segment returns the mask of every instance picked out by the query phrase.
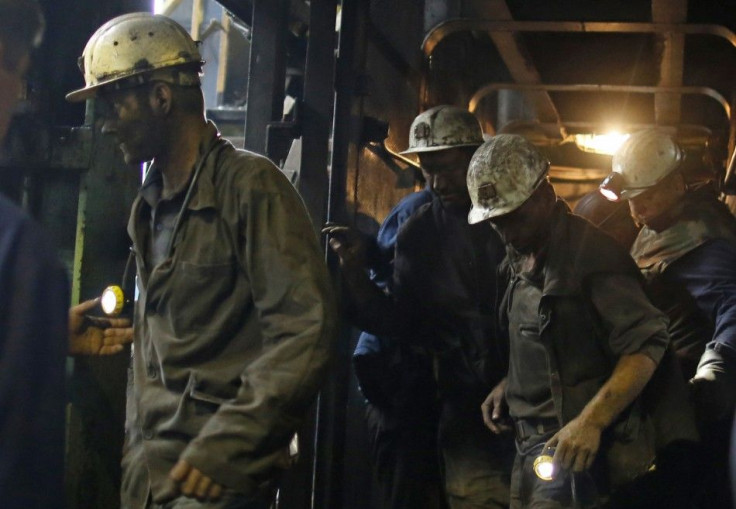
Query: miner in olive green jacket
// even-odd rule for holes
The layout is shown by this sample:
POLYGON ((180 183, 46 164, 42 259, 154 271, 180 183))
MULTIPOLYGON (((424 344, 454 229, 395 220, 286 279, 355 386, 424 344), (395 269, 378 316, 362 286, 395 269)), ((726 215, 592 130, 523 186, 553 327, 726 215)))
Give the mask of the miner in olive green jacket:
POLYGON ((173 227, 173 245, 160 263, 152 264, 144 254, 150 249, 151 222, 159 228, 149 196, 161 183, 154 164, 133 207, 129 228, 137 259, 139 296, 135 313, 134 382, 129 397, 125 467, 127 482, 143 481, 148 471, 153 500, 166 496, 170 490, 168 474, 180 457, 224 486, 249 495, 283 468, 288 459, 286 448, 314 396, 325 370, 335 319, 328 280, 321 253, 304 207, 288 181, 266 158, 237 150, 217 136, 213 125, 203 147, 204 163, 180 224, 173 227))
POLYGON ((202 61, 197 45, 182 26, 167 17, 143 12, 116 17, 99 28, 88 42, 81 60, 86 86, 67 95, 71 102, 96 97, 104 134, 114 136, 131 171, 140 171, 140 163, 152 161, 127 225, 136 260, 138 296, 134 316, 133 368, 129 383, 121 500, 124 509, 162 508, 257 509, 268 507, 275 479, 288 464, 288 447, 325 377, 336 326, 336 312, 323 254, 306 210, 294 188, 273 163, 259 155, 233 148, 206 119, 200 80, 202 61))

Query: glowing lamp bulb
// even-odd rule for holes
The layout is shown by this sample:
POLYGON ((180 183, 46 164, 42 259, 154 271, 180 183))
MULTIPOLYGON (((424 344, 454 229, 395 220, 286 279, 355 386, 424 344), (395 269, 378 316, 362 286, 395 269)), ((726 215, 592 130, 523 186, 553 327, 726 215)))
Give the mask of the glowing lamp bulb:
POLYGON ((553 461, 553 459, 555 448, 548 447, 534 460, 533 467, 535 473, 539 479, 546 481, 550 481, 554 479, 556 474, 556 467, 553 461))
POLYGON ((620 197, 615 193, 609 189, 605 189, 601 188, 600 192, 606 199, 610 201, 615 202, 620 200, 620 197))
POLYGON ((109 316, 115 316, 119 315, 125 305, 124 296, 122 288, 116 285, 111 285, 104 289, 101 296, 100 304, 104 313, 109 316))
POLYGON ((600 193, 607 199, 610 201, 617 202, 622 199, 624 188, 624 180, 620 173, 613 172, 600 184, 599 189, 600 193))

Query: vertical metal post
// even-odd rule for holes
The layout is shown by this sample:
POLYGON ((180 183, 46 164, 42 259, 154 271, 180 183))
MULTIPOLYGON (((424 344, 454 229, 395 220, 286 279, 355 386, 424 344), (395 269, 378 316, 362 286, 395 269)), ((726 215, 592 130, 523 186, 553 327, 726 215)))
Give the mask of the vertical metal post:
MULTIPOLYGON (((307 49, 302 103, 299 111, 302 140, 302 148, 298 188, 311 216, 314 227, 318 230, 325 220, 329 186, 329 148, 334 106, 335 30, 337 0, 311 0, 309 15, 309 36, 307 49)), ((334 506, 327 501, 327 492, 335 469, 329 465, 335 456, 334 452, 343 449, 330 439, 335 435, 329 414, 335 406, 334 383, 332 377, 319 396, 315 417, 300 430, 300 454, 303 459, 285 478, 280 494, 279 507, 285 509, 305 509, 314 508, 327 509, 334 506)))
POLYGON ((337 0, 314 0, 310 6, 310 25, 306 59, 303 95, 303 100, 299 114, 302 128, 302 153, 299 180, 299 190, 310 212, 316 231, 320 228, 326 218, 327 195, 329 188, 328 168, 329 164, 329 143, 334 104, 335 48, 335 23, 337 8, 337 0))
POLYGON ((266 143, 267 123, 281 119, 283 110, 285 75, 285 42, 287 27, 289 0, 254 0, 253 7, 252 38, 251 43, 247 92, 244 148, 265 154, 266 143))
POLYGON ((216 105, 223 105, 228 71, 229 53, 229 33, 231 25, 231 19, 226 10, 223 9, 221 21, 224 30, 220 36, 220 44, 218 60, 219 60, 217 80, 216 91, 216 105))
POLYGON ((191 22, 191 31, 190 31, 192 38, 196 41, 200 40, 201 32, 201 27, 204 19, 205 11, 205 7, 204 0, 193 0, 191 22))
POLYGON ((342 0, 341 27, 339 34, 339 42, 335 81, 336 85, 335 110, 333 124, 333 148, 331 156, 330 191, 328 209, 328 221, 344 221, 348 219, 345 207, 346 201, 347 169, 351 143, 354 143, 360 134, 351 121, 352 117, 362 117, 362 102, 356 102, 355 88, 360 70, 357 69, 356 60, 364 53, 365 41, 365 23, 369 15, 369 6, 359 0, 342 0))
MULTIPOLYGON (((729 120, 729 135, 727 149, 726 172, 724 176, 724 183, 729 189, 734 178, 733 172, 735 169, 734 159, 736 156, 736 114, 732 114, 729 120)), ((724 201, 732 213, 736 214, 736 195, 726 195, 724 201)), ((736 98, 736 89, 733 89, 731 95, 731 104, 735 104, 736 98)))
MULTIPOLYGON (((348 162, 351 147, 360 135, 353 119, 362 117, 361 102, 356 100, 355 90, 358 79, 358 67, 362 68, 365 43, 365 25, 371 4, 358 0, 341 0, 341 16, 335 73, 334 113, 332 123, 332 150, 330 159, 329 196, 327 207, 327 219, 345 221, 347 217, 345 206, 348 162)), ((336 348, 336 358, 329 382, 321 394, 318 412, 318 425, 315 446, 313 509, 338 509, 342 507, 345 496, 343 492, 345 469, 345 448, 350 369, 350 328, 344 323, 336 348)), ((330 265, 334 270, 336 265, 334 257, 329 257, 330 265)))

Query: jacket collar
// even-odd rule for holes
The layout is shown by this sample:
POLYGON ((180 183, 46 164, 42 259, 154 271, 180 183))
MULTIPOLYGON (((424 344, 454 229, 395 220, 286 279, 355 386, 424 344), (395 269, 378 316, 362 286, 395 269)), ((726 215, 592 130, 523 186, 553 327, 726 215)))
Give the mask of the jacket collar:
POLYGON ((224 143, 218 130, 212 121, 208 121, 206 135, 204 136, 199 148, 200 155, 196 165, 203 164, 200 174, 188 206, 191 210, 199 210, 214 207, 216 203, 215 198, 214 180, 217 157, 216 153, 224 143))
POLYGON ((546 249, 547 253, 544 262, 544 280, 543 295, 567 295, 579 292, 579 282, 576 276, 576 263, 570 259, 575 256, 569 233, 568 220, 571 213, 569 208, 565 202, 558 199, 553 209, 550 226, 551 232, 546 249))
POLYGON ((569 296, 583 293, 584 287, 591 276, 597 274, 624 274, 641 281, 641 273, 628 252, 613 239, 583 219, 574 215, 563 201, 558 200, 552 215, 550 243, 544 269, 545 277, 543 295, 569 296))
MULTIPOLYGON (((203 164, 197 181, 187 206, 190 210, 198 210, 215 207, 214 175, 217 158, 213 154, 217 149, 217 145, 222 143, 219 132, 213 122, 208 121, 205 133, 199 147, 199 156, 193 167, 189 182, 191 183, 194 174, 199 165, 203 164)), ((154 162, 149 167, 139 193, 141 197, 150 207, 154 206, 160 195, 163 183, 161 172, 154 162)), ((190 184, 181 191, 185 193, 190 184)))
POLYGON ((677 221, 668 228, 660 232, 655 231, 644 225, 631 248, 631 254, 647 279, 650 280, 662 273, 673 263, 691 251, 716 238, 722 238, 736 243, 736 223, 724 204, 720 202, 709 187, 704 187, 686 194, 684 209, 677 221))

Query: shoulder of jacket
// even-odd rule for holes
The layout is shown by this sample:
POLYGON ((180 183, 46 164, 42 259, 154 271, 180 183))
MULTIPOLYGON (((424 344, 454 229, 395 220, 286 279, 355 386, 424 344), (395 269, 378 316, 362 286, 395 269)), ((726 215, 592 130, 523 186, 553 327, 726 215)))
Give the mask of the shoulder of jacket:
POLYGON ((567 229, 569 248, 568 258, 574 261, 575 270, 582 281, 595 274, 614 273, 629 275, 636 278, 640 277, 639 270, 628 251, 611 237, 584 219, 571 213, 567 217, 567 229))
POLYGON ((429 202, 422 205, 418 208, 404 221, 399 230, 397 238, 405 241, 410 239, 414 241, 425 236, 431 232, 434 221, 432 206, 433 202, 429 202))
POLYGON ((286 186, 293 188, 287 177, 283 173, 270 159, 254 152, 236 148, 228 144, 222 150, 219 156, 218 171, 219 180, 228 185, 243 185, 255 190, 260 190, 264 192, 279 192, 286 186))

